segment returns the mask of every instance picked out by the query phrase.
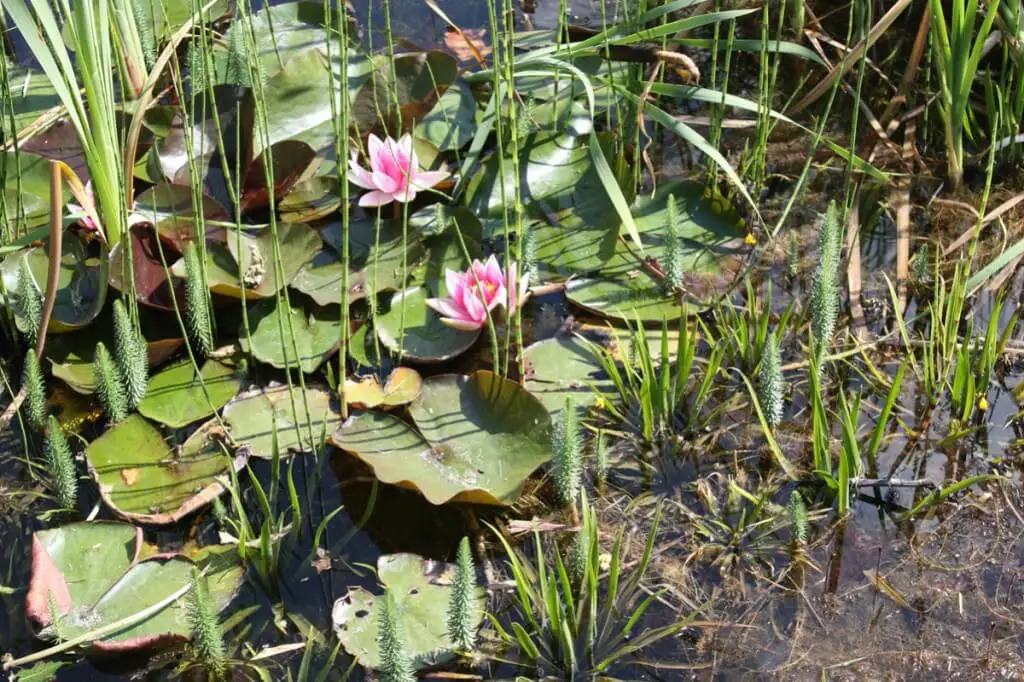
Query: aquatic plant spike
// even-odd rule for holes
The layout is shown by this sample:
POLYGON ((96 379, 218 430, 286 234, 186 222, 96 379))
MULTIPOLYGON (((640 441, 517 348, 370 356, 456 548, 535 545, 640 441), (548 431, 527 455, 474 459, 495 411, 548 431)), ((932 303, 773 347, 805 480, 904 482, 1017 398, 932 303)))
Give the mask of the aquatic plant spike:
POLYGON ((586 575, 587 562, 589 558, 590 542, 590 536, 585 522, 583 526, 576 531, 569 559, 569 569, 573 582, 577 585, 581 585, 586 575))
POLYGON ((799 492, 795 489, 791 494, 789 505, 789 509, 793 539, 796 544, 801 546, 807 543, 807 513, 805 504, 799 492))
POLYGON ((115 355, 120 376, 124 389, 129 409, 136 409, 146 395, 148 380, 148 364, 146 344, 133 325, 121 300, 116 300, 113 305, 114 317, 115 355))
POLYGON ((606 482, 609 470, 608 448, 606 439, 604 436, 603 430, 599 429, 594 442, 596 463, 595 464, 595 471, 598 482, 602 483, 606 482))
POLYGON ((477 591, 475 566, 468 537, 463 537, 458 552, 456 573, 449 605, 447 620, 449 638, 458 651, 467 652, 473 649, 476 638, 476 630, 479 619, 476 613, 477 591))
POLYGON ((19 265, 19 273, 17 289, 17 300, 16 313, 23 319, 25 326, 24 331, 28 337, 30 344, 34 345, 37 339, 41 322, 42 306, 42 293, 36 284, 28 264, 27 258, 22 258, 19 265))
POLYGON ((401 626, 397 616, 395 600, 390 590, 386 590, 384 597, 384 607, 380 613, 378 625, 378 640, 381 658, 380 679, 384 682, 414 682, 416 678, 412 664, 406 652, 401 626))
POLYGON ((444 299, 427 299, 426 305, 440 314, 445 324, 460 331, 475 331, 486 325, 489 313, 502 305, 511 313, 524 300, 527 293, 528 275, 517 282, 517 265, 513 262, 509 263, 507 272, 503 272, 496 258, 493 254, 484 264, 475 259, 465 274, 446 270, 446 282, 448 297, 444 299))
POLYGON ((200 260, 197 247, 194 243, 189 243, 185 248, 184 258, 186 275, 186 320, 190 334, 199 353, 204 356, 208 355, 213 349, 212 329, 207 291, 202 274, 200 260))
POLYGON ((127 401, 117 368, 104 343, 100 342, 96 346, 94 363, 93 367, 96 390, 105 413, 112 423, 122 422, 127 416, 127 401))
POLYGON ((555 486, 562 505, 569 506, 575 503, 581 490, 583 469, 582 462, 581 442, 576 408, 571 396, 566 398, 564 410, 556 417, 552 434, 553 444, 553 469, 555 486))
POLYGON ((35 428, 41 428, 46 420, 45 388, 41 368, 34 351, 30 349, 26 354, 22 376, 22 387, 26 392, 25 402, 27 407, 27 414, 30 424, 35 428))
POLYGON ((56 417, 51 415, 49 419, 45 444, 45 457, 46 463, 53 480, 57 499, 63 509, 74 509, 77 501, 77 472, 70 448, 63 431, 56 417))
POLYGON ((369 170, 359 165, 357 151, 353 151, 349 164, 349 179, 356 185, 369 191, 360 198, 359 205, 363 207, 379 207, 395 202, 405 203, 413 201, 419 191, 430 189, 449 177, 449 173, 442 171, 421 171, 411 135, 407 134, 397 141, 389 137, 382 140, 371 133, 368 140, 368 150, 369 170))
POLYGON ((819 233, 818 244, 818 261, 811 292, 812 328, 814 342, 823 348, 830 342, 834 333, 839 309, 839 271, 841 246, 838 214, 835 203, 831 202, 819 233))
POLYGON ((667 241, 664 266, 666 281, 670 293, 680 291, 683 286, 683 259, 682 246, 680 242, 678 209, 674 195, 669 195, 667 199, 666 237, 667 241))
POLYGON ((224 669, 225 652, 221 630, 217 615, 217 608, 210 595, 206 578, 194 567, 191 574, 192 586, 187 598, 186 613, 194 649, 201 663, 211 671, 219 674, 224 669))
POLYGON ((758 376, 759 401, 768 424, 774 429, 782 420, 784 408, 783 401, 783 383, 779 348, 775 332, 770 332, 765 343, 758 376))

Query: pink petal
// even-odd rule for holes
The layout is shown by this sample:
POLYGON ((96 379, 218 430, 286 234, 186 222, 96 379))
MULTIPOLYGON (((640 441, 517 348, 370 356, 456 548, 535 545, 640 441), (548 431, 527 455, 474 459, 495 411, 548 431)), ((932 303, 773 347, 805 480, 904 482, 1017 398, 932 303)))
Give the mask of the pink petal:
POLYGON ((442 317, 441 319, 442 323, 449 327, 461 331, 468 332, 478 330, 484 326, 485 322, 483 321, 476 322, 464 320, 442 317))
POLYGON ((450 269, 446 269, 445 276, 445 282, 449 296, 454 296, 457 291, 461 290, 464 286, 464 279, 463 275, 450 269))
POLYGON ((412 184, 419 189, 428 189, 433 187, 450 177, 450 174, 445 171, 415 171, 412 180, 412 184))
POLYGON ((373 181, 371 173, 359 165, 354 158, 349 163, 349 171, 348 178, 350 182, 361 188, 371 190, 377 188, 373 181))
POLYGON ((376 169, 372 174, 372 179, 376 189, 386 193, 393 194, 401 188, 400 180, 376 169))
POLYGON ((498 284, 503 286, 505 283, 504 275, 498 262, 494 254, 492 254, 487 261, 484 267, 484 278, 493 283, 498 284))
POLYGON ((435 298, 425 300, 426 305, 444 317, 471 321, 464 310, 458 307, 453 299, 443 299, 435 298))
POLYGON ((408 203, 414 201, 417 195, 417 191, 409 185, 404 191, 401 189, 394 193, 394 200, 403 203, 408 203))
POLYGON ((370 191, 363 195, 358 202, 359 206, 364 207, 377 207, 386 205, 392 202, 395 198, 391 194, 379 191, 370 191))
POLYGON ((384 142, 374 134, 371 133, 368 138, 368 157, 372 166, 374 165, 384 147, 384 142))
POLYGON ((396 145, 396 149, 406 158, 411 160, 414 154, 413 142, 411 134, 407 133, 402 136, 396 145))

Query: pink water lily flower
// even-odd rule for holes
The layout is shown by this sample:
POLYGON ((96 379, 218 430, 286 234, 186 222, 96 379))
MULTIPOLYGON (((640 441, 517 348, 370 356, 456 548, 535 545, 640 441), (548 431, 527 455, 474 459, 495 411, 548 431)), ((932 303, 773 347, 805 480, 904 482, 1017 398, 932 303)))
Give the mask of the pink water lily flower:
POLYGON ((426 304, 441 315, 442 323, 461 331, 476 331, 487 324, 488 314, 500 306, 512 314, 528 295, 527 278, 517 279, 517 268, 514 262, 509 264, 507 273, 502 270, 493 254, 485 264, 476 259, 464 274, 446 269, 446 283, 449 297, 442 299, 427 299, 426 304))
POLYGON ((349 164, 349 179, 356 185, 369 191, 360 198, 359 205, 365 207, 384 206, 394 201, 404 203, 413 201, 419 191, 431 188, 450 176, 446 171, 424 171, 420 169, 418 158, 414 149, 411 134, 406 134, 397 142, 389 137, 383 141, 371 133, 368 140, 369 171, 358 164, 358 151, 353 151, 349 164))
MULTIPOLYGON (((85 230, 91 232, 97 231, 98 227, 95 221, 91 216, 89 211, 83 206, 77 203, 71 202, 67 202, 67 208, 72 217, 77 219, 80 226, 85 230)), ((93 203, 93 207, 89 207, 95 212, 95 198, 92 190, 91 181, 86 183, 85 188, 88 197, 93 203)))

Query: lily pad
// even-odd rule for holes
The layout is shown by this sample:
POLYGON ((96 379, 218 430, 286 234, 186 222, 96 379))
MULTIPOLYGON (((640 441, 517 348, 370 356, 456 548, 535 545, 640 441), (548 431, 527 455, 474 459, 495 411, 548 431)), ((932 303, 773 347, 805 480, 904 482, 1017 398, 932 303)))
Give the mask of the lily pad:
POLYGON ((440 363, 461 355, 473 345, 480 336, 480 330, 469 332, 458 331, 445 325, 437 313, 425 305, 428 295, 424 287, 415 287, 394 294, 391 298, 389 311, 376 317, 376 330, 380 341, 388 350, 405 360, 423 363, 440 363))
POLYGON ((174 428, 180 428, 211 415, 226 404, 241 388, 241 380, 235 370, 218 361, 210 359, 203 364, 197 376, 191 360, 185 359, 171 365, 149 379, 146 396, 138 407, 139 412, 150 419, 174 428))
MULTIPOLYGON (((207 249, 207 279, 212 292, 236 298, 241 298, 242 281, 245 283, 245 295, 248 299, 269 298, 293 279, 298 271, 320 251, 321 241, 316 232, 306 225, 298 224, 280 224, 277 229, 282 263, 281 276, 274 264, 273 236, 269 228, 243 229, 239 232, 229 230, 226 244, 211 242, 207 249), (242 279, 239 278, 239 260, 241 264, 242 279)), ((177 277, 185 278, 184 259, 179 259, 171 269, 177 277)))
POLYGON ((280 200, 277 205, 281 221, 292 223, 309 223, 324 217, 338 210, 341 205, 341 194, 336 177, 314 177, 301 181, 293 186, 287 195, 280 200))
MULTIPOLYGON (((359 300, 373 293, 399 290, 405 287, 425 253, 417 224, 411 218, 405 231, 399 220, 359 220, 351 223, 349 229, 350 260, 352 271, 349 281, 351 301, 359 300), (406 267, 403 271, 403 258, 406 267)), ((321 236, 326 244, 340 255, 342 247, 340 221, 336 220, 321 229, 321 236)))
POLYGON ((469 376, 441 375, 426 379, 419 397, 408 407, 417 429, 389 414, 370 412, 355 415, 333 434, 332 443, 366 461, 381 481, 419 490, 433 505, 456 501, 506 506, 516 501, 527 478, 551 456, 551 420, 543 404, 518 384, 486 371, 478 371, 469 376))
POLYGON ((256 389, 240 394, 224 408, 223 417, 229 428, 232 438, 238 443, 247 447, 251 456, 269 459, 273 456, 273 427, 276 423, 278 447, 283 458, 290 453, 303 453, 323 445, 323 435, 332 433, 341 422, 340 414, 327 390, 317 387, 307 387, 304 393, 300 387, 293 387, 294 396, 290 398, 288 387, 282 384, 261 389, 256 389))
POLYGON ((416 129, 416 134, 431 142, 441 151, 450 151, 460 149, 470 142, 476 130, 477 103, 468 84, 463 80, 457 80, 444 93, 429 114, 421 120, 416 129))
POLYGON ((410 403, 418 397, 422 389, 423 378, 413 369, 406 367, 397 367, 391 373, 383 387, 376 375, 367 376, 358 381, 346 379, 345 388, 345 400, 351 406, 357 409, 371 409, 375 408, 390 409, 410 403))
MULTIPOLYGON (((192 192, 190 187, 163 182, 147 189, 137 195, 135 203, 135 214, 151 224, 160 235, 175 245, 176 250, 181 251, 186 241, 192 240, 196 237, 195 230, 196 217, 193 208, 192 192)), ((227 209, 211 196, 203 195, 201 199, 201 208, 205 221, 226 221, 230 215, 227 209)), ((207 225, 207 236, 217 233, 207 225)), ((174 259, 168 255, 168 264, 174 259)))
POLYGON ((41 70, 10 65, 8 75, 14 119, 13 124, 14 131, 20 132, 49 110, 62 104, 60 98, 46 74, 41 70))
MULTIPOLYGON (((63 235, 57 293, 48 330, 52 333, 65 333, 85 327, 98 315, 106 299, 107 286, 105 271, 107 266, 102 257, 98 258, 88 255, 86 244, 77 235, 68 232, 63 235)), ((10 298, 16 300, 21 260, 26 259, 37 289, 45 293, 49 266, 49 240, 42 246, 25 249, 8 255, 0 265, 0 272, 10 298)), ((16 321, 20 330, 25 331, 27 323, 16 315, 16 321)))
POLYGON ((583 278, 571 280, 566 287, 566 297, 573 303, 584 309, 599 315, 627 321, 657 322, 667 318, 671 320, 678 319, 685 309, 679 300, 666 294, 659 282, 645 275, 639 275, 632 278, 624 276, 620 279, 592 278, 583 278))
POLYGON ((0 167, 6 168, 6 177, 3 185, 0 189, 0 195, 5 206, 6 218, 19 232, 38 228, 48 224, 50 211, 49 206, 49 159, 22 151, 16 154, 12 151, 0 151, 0 167))
POLYGON ((371 78, 360 88, 353 101, 352 114, 356 120, 378 123, 383 117, 385 124, 394 123, 398 112, 403 127, 408 130, 415 121, 423 120, 458 76, 458 64, 454 57, 438 49, 397 55, 392 66, 384 54, 373 57, 374 68, 371 78), (396 101, 400 112, 389 109, 396 101))
POLYGON ((126 652, 187 641, 191 630, 182 613, 193 567, 199 566, 206 576, 214 608, 218 612, 228 605, 240 587, 244 574, 234 547, 209 547, 195 553, 193 557, 159 554, 143 560, 143 554, 152 554, 156 549, 143 544, 141 529, 123 523, 107 522, 84 522, 36 532, 32 541, 32 576, 26 603, 28 617, 40 627, 52 626, 47 632, 67 640, 113 624, 141 613, 180 593, 179 597, 142 620, 90 645, 92 650, 105 653, 126 652))
MULTIPOLYGON (((306 373, 312 373, 336 350, 340 342, 341 322, 336 310, 318 308, 312 312, 307 312, 295 301, 290 300, 288 309, 278 307, 276 299, 259 302, 249 314, 251 342, 251 352, 258 360, 282 369, 298 366, 306 373)), ((238 335, 243 350, 249 351, 250 338, 246 335, 244 325, 238 335)))
POLYGON ((592 406, 599 399, 595 389, 605 393, 614 391, 614 384, 605 376, 600 364, 587 342, 578 336, 560 336, 532 344, 524 352, 528 378, 525 387, 542 402, 552 415, 564 409, 565 399, 571 396, 578 407, 592 406))
MULTIPOLYGON (((452 659, 453 645, 447 635, 446 618, 456 568, 453 564, 441 563, 412 554, 405 553, 380 556, 377 562, 378 581, 392 594, 396 617, 403 631, 405 649, 417 670, 452 659)), ((382 598, 356 586, 334 604, 332 615, 335 631, 344 648, 364 666, 374 669, 382 665, 377 639, 382 598)), ((486 592, 477 587, 475 615, 481 620, 486 602, 486 592)))
POLYGON ((184 301, 185 289, 183 280, 168 277, 168 271, 164 266, 165 261, 169 264, 176 260, 178 253, 156 231, 145 225, 136 225, 130 228, 132 264, 131 271, 124 261, 128 240, 124 238, 110 250, 109 284, 119 291, 128 293, 128 288, 124 284, 123 279, 134 275, 135 283, 135 294, 139 302, 149 307, 165 311, 174 311, 174 300, 184 301), (164 256, 161 260, 161 248, 164 256))
POLYGON ((105 433, 87 447, 85 454, 90 473, 97 482, 102 499, 120 518, 139 523, 161 525, 173 523, 211 502, 225 490, 223 477, 233 465, 238 470, 244 463, 244 455, 231 460, 211 433, 216 425, 211 421, 194 434, 176 451, 169 446, 158 429, 140 415, 130 415, 127 419, 105 433))
MULTIPOLYGON (((303 266, 296 274, 290 286, 313 299, 320 306, 336 305, 340 303, 340 295, 342 279, 344 270, 339 257, 332 251, 324 249, 315 255, 311 261, 303 266)), ((350 302, 362 297, 361 290, 361 284, 355 284, 355 293, 350 285, 350 302)))

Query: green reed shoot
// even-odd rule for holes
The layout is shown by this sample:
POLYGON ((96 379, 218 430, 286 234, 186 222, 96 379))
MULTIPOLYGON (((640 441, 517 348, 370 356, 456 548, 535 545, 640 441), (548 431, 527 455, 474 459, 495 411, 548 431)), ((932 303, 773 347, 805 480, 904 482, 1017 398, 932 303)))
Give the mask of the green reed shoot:
POLYGON ((555 416, 552 434, 552 450, 553 478, 560 502, 565 507, 575 506, 581 490, 583 470, 582 457, 582 441, 576 406, 571 396, 567 396, 562 410, 555 416))
MULTIPOLYGON (((770 282, 763 298, 759 297, 749 277, 745 282, 745 306, 734 305, 732 301, 723 299, 713 308, 714 320, 713 330, 719 337, 718 342, 727 347, 725 362, 740 369, 748 375, 754 375, 760 365, 765 354, 773 315, 773 292, 770 282)), ((787 328, 795 306, 795 301, 789 304, 776 321, 776 329, 783 330, 787 328)))
POLYGON ((187 595, 186 608, 186 618, 191 632, 192 646, 201 664, 206 667, 213 679, 220 679, 224 673, 226 654, 216 606, 210 594, 207 578, 200 573, 199 568, 193 567, 191 575, 191 588, 187 595))
POLYGON ((950 386, 952 416, 965 425, 976 411, 983 413, 988 409, 987 394, 996 365, 1019 319, 1019 313, 1014 311, 1001 333, 999 327, 1006 296, 1000 295, 995 301, 989 314, 989 320, 983 337, 978 341, 973 332, 973 324, 969 324, 955 355, 955 365, 950 386))
POLYGON ((820 367, 821 358, 831 341, 835 331, 839 309, 841 242, 841 228, 834 200, 829 206, 818 236, 818 259, 811 290, 811 316, 812 346, 815 364, 820 367))
POLYGON ((390 589, 385 589, 382 604, 378 618, 378 633, 377 640, 379 645, 381 666, 379 670, 381 682, 415 682, 416 677, 412 662, 406 651, 404 635, 401 622, 398 617, 394 596, 390 589))
POLYGON ((40 330, 43 299, 42 293, 36 283, 26 258, 21 258, 19 264, 19 274, 16 293, 16 315, 21 318, 20 328, 25 333, 30 345, 34 347, 40 330))
POLYGON ((148 369, 147 346, 145 340, 132 323, 122 302, 119 298, 113 303, 115 354, 119 375, 124 388, 128 409, 135 409, 146 395, 148 379, 148 369))

